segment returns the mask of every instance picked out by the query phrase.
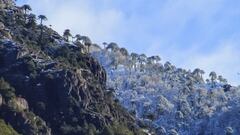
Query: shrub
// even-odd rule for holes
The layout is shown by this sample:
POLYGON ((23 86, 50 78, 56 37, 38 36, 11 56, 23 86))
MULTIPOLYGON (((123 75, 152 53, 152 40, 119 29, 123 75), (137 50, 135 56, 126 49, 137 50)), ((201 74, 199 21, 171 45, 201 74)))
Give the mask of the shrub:
POLYGON ((105 127, 104 130, 103 130, 101 135, 114 135, 114 131, 109 127, 105 127))
POLYGON ((5 99, 8 101, 13 98, 15 97, 15 93, 13 92, 15 92, 14 88, 13 88, 2 78, 0 78, 0 93, 3 97, 5 99))
POLYGON ((114 122, 112 125, 112 126, 105 127, 101 134, 102 135, 133 135, 133 132, 128 129, 128 127, 121 123, 114 122))
POLYGON ((1 118, 0 120, 0 135, 19 135, 11 126, 6 124, 1 118))
POLYGON ((113 128, 114 130, 114 135, 133 135, 133 132, 128 129, 128 127, 124 126, 121 124, 116 123, 113 128))

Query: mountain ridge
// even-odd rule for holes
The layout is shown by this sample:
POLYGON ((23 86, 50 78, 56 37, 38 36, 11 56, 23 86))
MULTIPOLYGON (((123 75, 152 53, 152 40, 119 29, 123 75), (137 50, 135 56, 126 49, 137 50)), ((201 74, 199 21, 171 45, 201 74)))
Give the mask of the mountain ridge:
MULTIPOLYGON (((99 63, 87 53, 83 53, 82 44, 77 46, 66 41, 65 37, 60 36, 57 32, 43 25, 42 20, 39 26, 36 22, 36 15, 25 11, 30 9, 28 5, 21 7, 16 6, 12 0, 0 0, 1 7, 0 22, 1 22, 0 37, 0 75, 1 79, 0 92, 3 101, 0 107, 0 118, 11 125, 19 134, 34 135, 38 134, 43 135, 60 134, 64 135, 95 134, 110 134, 144 134, 136 124, 135 118, 128 113, 113 99, 111 93, 106 92, 106 73, 99 63)), ((44 16, 38 16, 43 20, 44 16)))
POLYGON ((77 34, 76 37, 72 35, 70 30, 66 29, 62 36, 49 27, 45 26, 43 21, 47 19, 44 15, 39 16, 40 24, 36 22, 36 15, 29 13, 31 9, 29 5, 25 5, 21 7, 16 6, 12 0, 0 0, 1 5, 0 24, 0 97, 0 118, 11 125, 16 131, 22 134, 55 134, 72 135, 87 134, 91 135, 95 134, 104 135, 130 135, 134 134, 139 135, 143 134, 172 135, 218 134, 237 135, 240 131, 240 120, 238 119, 240 110, 240 88, 230 85, 224 77, 213 72, 209 73, 209 78, 205 80, 202 75, 206 73, 201 69, 197 68, 193 71, 179 68, 168 62, 162 63, 160 56, 146 56, 145 54, 129 53, 127 49, 119 47, 117 43, 103 43, 103 47, 97 44, 93 43, 89 37, 77 34))

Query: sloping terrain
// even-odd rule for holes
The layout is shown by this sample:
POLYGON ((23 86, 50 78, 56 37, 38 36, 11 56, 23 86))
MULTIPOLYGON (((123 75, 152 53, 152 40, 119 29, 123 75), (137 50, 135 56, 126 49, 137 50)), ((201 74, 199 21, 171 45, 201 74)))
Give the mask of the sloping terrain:
POLYGON ((103 48, 96 44, 93 44, 88 37, 80 35, 72 36, 68 29, 64 32, 62 36, 49 27, 44 25, 45 15, 38 16, 40 23, 38 25, 36 15, 28 12, 32 9, 27 5, 20 7, 16 6, 12 0, 0 0, 0 119, 1 129, 0 133, 7 134, 40 135, 143 135, 142 129, 151 129, 144 132, 161 135, 217 135, 221 134, 232 135, 238 135, 240 132, 240 88, 228 84, 227 80, 214 72, 209 73, 209 78, 205 80, 202 76, 206 73, 198 68, 193 71, 175 67, 170 62, 162 63, 160 56, 152 56, 148 57, 144 54, 129 53, 125 48, 121 48, 115 43, 103 43, 103 48))
POLYGON ((0 118, 11 125, 19 134, 28 135, 92 135, 96 134, 103 135, 123 135, 142 134, 136 123, 135 119, 114 100, 112 94, 106 90, 106 73, 99 63, 86 52, 86 47, 81 42, 75 43, 70 43, 64 38, 50 28, 43 25, 44 16, 38 16, 42 20, 39 26, 35 15, 26 12, 28 6, 22 7, 15 6, 13 1, 9 0, 0 0, 0 78, 0 118))
POLYGON ((232 134, 236 135, 240 133, 240 121, 239 117, 240 107, 240 91, 239 87, 235 87, 228 84, 226 79, 212 71, 208 79, 204 80, 203 75, 205 72, 198 68, 193 71, 179 68, 176 67, 169 62, 162 64, 160 56, 155 56, 147 57, 146 55, 133 53, 129 54, 125 48, 121 48, 115 43, 105 44, 105 48, 101 49, 92 46, 92 55, 103 65, 107 72, 107 87, 112 90, 115 96, 126 109, 138 118, 138 120, 143 122, 143 126, 149 126, 159 134, 184 135, 212 134, 216 135, 223 134, 232 134))

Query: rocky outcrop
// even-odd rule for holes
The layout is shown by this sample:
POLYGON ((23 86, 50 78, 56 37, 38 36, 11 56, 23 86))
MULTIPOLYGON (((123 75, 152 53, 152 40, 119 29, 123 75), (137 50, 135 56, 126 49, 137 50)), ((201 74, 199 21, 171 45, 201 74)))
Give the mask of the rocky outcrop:
MULTIPOLYGON (((32 57, 28 57, 30 55, 27 50, 16 44, 10 41, 0 43, 0 57, 2 61, 0 69, 0 75, 13 85, 16 89, 17 94, 21 95, 26 98, 28 102, 22 98, 17 98, 17 105, 21 110, 28 109, 28 104, 29 103, 30 108, 34 110, 34 112, 45 120, 51 123, 51 127, 55 133, 60 134, 59 128, 60 130, 63 123, 69 121, 70 116, 77 119, 77 124, 83 126, 84 120, 92 124, 101 130, 110 125, 114 121, 132 122, 132 126, 134 126, 134 119, 130 116, 118 106, 115 107, 113 99, 107 96, 105 91, 104 93, 106 78, 105 72, 94 58, 86 57, 85 61, 88 68, 80 69, 57 68, 56 66, 50 66, 46 63, 42 62, 36 63, 32 57), (36 70, 31 70, 29 63, 33 64, 36 70), (31 74, 35 71, 34 75, 31 74), (50 68, 43 68, 48 67, 50 68), (121 110, 114 110, 119 109, 121 110)), ((58 66, 60 63, 56 63, 58 66)))
POLYGON ((5 68, 5 70, 6 70, 17 61, 18 58, 23 56, 27 53, 27 49, 26 49, 23 47, 19 45, 18 45, 14 42, 12 42, 6 39, 2 40, 0 40, 0 53, 1 57, 0 58, 1 58, 0 65, 1 67, 0 68, 5 68))
MULTIPOLYGON (((14 92, 16 90, 10 86, 3 78, 0 78, 0 93, 1 97, 0 114, 0 118, 5 120, 5 121, 13 126, 15 130, 19 131, 21 134, 32 135, 37 135, 35 134, 44 135, 49 135, 51 134, 51 130, 47 127, 45 122, 39 117, 30 111, 28 107, 28 103, 25 99, 21 97, 17 97, 14 92)), ((1 131, 4 132, 6 131, 1 131)))
MULTIPOLYGON (((15 96, 11 100, 7 101, 7 97, 3 97, 4 100, 1 109, 0 117, 13 126, 20 134, 36 135, 34 134, 45 135, 51 134, 56 135, 70 135, 105 134, 106 128, 117 134, 124 134, 123 132, 134 134, 140 134, 139 130, 135 123, 135 119, 120 106, 113 98, 112 93, 106 91, 106 72, 94 58, 87 54, 81 53, 81 48, 77 46, 65 42, 61 36, 51 29, 44 27, 27 25, 24 19, 24 15, 19 11, 17 15, 14 13, 10 15, 3 10, 4 14, 0 14, 0 42, 0 77, 4 78, 11 86, 15 88, 14 92, 15 96), (11 33, 11 37, 4 35, 1 32, 8 29, 11 33), (39 42, 41 28, 44 32, 42 38, 43 42, 39 42), (119 131, 118 127, 122 129, 119 131), (8 103, 11 103, 10 107, 8 103)), ((7 4, 7 1, 0 0, 2 3, 7 4)), ((14 7, 14 10, 19 10, 19 7, 14 7)))
POLYGON ((20 110, 28 110, 29 109, 28 104, 28 103, 24 98, 18 97, 17 96, 15 103, 16 101, 17 108, 20 110))

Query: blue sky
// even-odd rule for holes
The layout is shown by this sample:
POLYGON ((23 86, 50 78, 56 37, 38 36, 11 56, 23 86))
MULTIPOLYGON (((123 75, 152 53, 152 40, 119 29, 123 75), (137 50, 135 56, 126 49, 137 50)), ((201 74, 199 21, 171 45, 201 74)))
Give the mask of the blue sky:
POLYGON ((84 35, 88 35, 95 43, 109 42, 113 41, 133 52, 144 53, 151 55, 160 55, 164 61, 169 61, 178 67, 189 69, 193 69, 197 67, 205 70, 207 75, 210 71, 214 71, 226 77, 229 81, 235 85, 239 85, 240 78, 237 74, 240 70, 240 61, 239 57, 240 45, 240 0, 100 0, 18 0, 18 5, 25 3, 29 4, 34 9, 33 12, 37 14, 43 14, 47 16, 49 20, 45 23, 53 25, 54 29, 61 33, 64 29, 69 28, 74 34, 77 33, 84 35))

